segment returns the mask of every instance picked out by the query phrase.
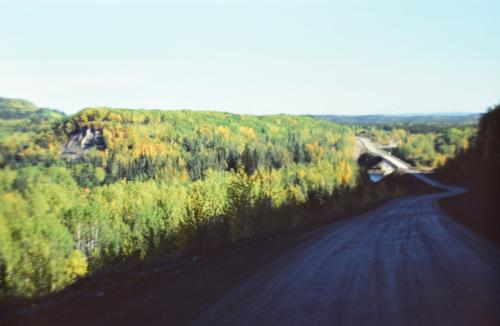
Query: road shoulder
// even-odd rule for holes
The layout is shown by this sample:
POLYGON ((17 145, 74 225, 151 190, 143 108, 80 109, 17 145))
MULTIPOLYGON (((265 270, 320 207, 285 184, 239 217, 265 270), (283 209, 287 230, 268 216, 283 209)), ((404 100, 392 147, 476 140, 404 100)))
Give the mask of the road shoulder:
POLYGON ((456 220, 463 225, 476 233, 497 243, 500 244, 500 215, 498 210, 493 203, 486 200, 477 194, 471 192, 447 198, 443 198, 438 201, 439 206, 452 218, 456 220))

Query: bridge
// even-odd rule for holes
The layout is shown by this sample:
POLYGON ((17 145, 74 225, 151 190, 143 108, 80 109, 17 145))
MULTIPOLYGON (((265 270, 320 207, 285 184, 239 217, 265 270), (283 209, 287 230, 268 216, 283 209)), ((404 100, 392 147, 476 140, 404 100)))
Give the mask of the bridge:
POLYGON ((417 172, 407 163, 396 157, 377 147, 372 143, 370 139, 363 137, 357 137, 357 139, 363 146, 367 152, 373 155, 379 156, 383 159, 386 164, 390 166, 396 171, 405 173, 412 173, 417 172))

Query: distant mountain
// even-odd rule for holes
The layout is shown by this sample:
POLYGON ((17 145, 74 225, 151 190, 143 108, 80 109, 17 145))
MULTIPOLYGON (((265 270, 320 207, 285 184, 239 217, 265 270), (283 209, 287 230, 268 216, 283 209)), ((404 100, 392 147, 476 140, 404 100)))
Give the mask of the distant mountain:
POLYGON ((38 122, 56 118, 62 117, 66 114, 57 110, 49 108, 39 108, 34 104, 28 100, 20 99, 16 99, 4 98, 0 97, 0 119, 8 120, 15 119, 29 119, 38 122))
POLYGON ((318 115, 315 117, 339 123, 360 124, 473 124, 477 123, 482 114, 478 113, 466 113, 462 114, 454 113, 447 114, 443 113, 444 114, 432 114, 424 115, 426 114, 404 115, 336 115, 318 115))

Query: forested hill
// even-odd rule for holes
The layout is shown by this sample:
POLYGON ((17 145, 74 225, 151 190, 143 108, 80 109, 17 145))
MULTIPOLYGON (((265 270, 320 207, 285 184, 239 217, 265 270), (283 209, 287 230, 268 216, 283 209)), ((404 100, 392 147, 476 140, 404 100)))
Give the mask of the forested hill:
POLYGON ((22 99, 14 99, 4 98, 0 97, 0 119, 6 120, 23 119, 29 119, 35 121, 46 120, 52 118, 61 118, 65 114, 54 109, 44 108, 39 108, 29 101, 22 99))
POLYGON ((23 117, 31 113, 35 112, 38 108, 31 102, 27 100, 21 99, 13 99, 0 97, 0 111, 2 119, 8 119, 18 117, 23 117))
MULTIPOLYGON (((307 164, 321 162, 322 160, 353 159, 354 135, 351 128, 322 121, 310 117, 285 115, 264 116, 239 115, 217 112, 144 110, 112 109, 104 108, 88 108, 70 117, 49 120, 51 124, 36 132, 30 139, 19 137, 22 132, 12 134, 3 141, 2 155, 3 159, 2 166, 20 166, 42 161, 50 164, 61 160, 61 151, 66 143, 75 136, 99 132, 101 146, 94 147, 79 143, 83 147, 90 147, 77 162, 69 162, 70 167, 81 163, 106 169, 106 184, 122 179, 132 180, 154 178, 164 174, 186 173, 192 180, 202 179, 206 170, 237 170, 242 167, 249 175, 259 168, 276 169, 294 164, 307 164)), ((101 184, 94 180, 81 184, 91 186, 101 184)), ((80 172, 74 175, 83 176, 80 172)))
POLYGON ((250 175, 258 169, 277 169, 295 164, 305 164, 316 163, 324 160, 351 159, 353 154, 354 135, 347 126, 334 125, 306 117, 299 117, 283 115, 271 116, 249 116, 210 112, 144 110, 113 110, 100 108, 84 110, 60 126, 69 135, 87 129, 102 130, 105 149, 104 154, 108 159, 112 157, 114 168, 108 168, 108 179, 126 179, 155 177, 161 174, 188 173, 191 180, 201 179, 207 170, 236 170, 241 167, 250 175))
MULTIPOLYGON (((63 288, 77 277, 113 263, 159 255, 164 257, 175 254, 215 250, 230 243, 260 234, 290 229, 313 221, 319 216, 313 212, 328 208, 330 217, 347 206, 353 189, 358 183, 358 168, 354 158, 355 135, 350 127, 303 116, 256 116, 209 112, 111 109, 92 107, 69 117, 52 117, 39 123, 18 125, 0 138, 0 298, 36 296, 63 288), (79 155, 70 157, 60 154, 71 139, 85 149, 79 155)), ((3 117, 0 127, 13 127, 3 117)), ((351 201, 359 206, 360 198, 351 201)), ((378 197, 378 193, 365 199, 378 197)))
POLYGON ((340 123, 359 124, 477 124, 481 114, 477 113, 468 113, 466 114, 440 114, 418 115, 341 115, 317 115, 318 118, 340 123))

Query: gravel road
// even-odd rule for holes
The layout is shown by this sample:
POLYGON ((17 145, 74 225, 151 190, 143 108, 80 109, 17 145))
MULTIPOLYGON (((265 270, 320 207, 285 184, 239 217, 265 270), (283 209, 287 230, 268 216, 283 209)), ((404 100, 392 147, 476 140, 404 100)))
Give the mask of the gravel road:
MULTIPOLYGON (((437 199, 463 192, 461 188, 445 187, 448 192, 394 199, 376 210, 331 226, 314 239, 300 245, 274 261, 191 321, 193 325, 389 325, 500 325, 500 259, 499 248, 461 226, 442 212, 436 204, 437 199)), ((437 185, 431 178, 416 174, 419 179, 437 185)))

